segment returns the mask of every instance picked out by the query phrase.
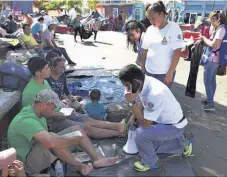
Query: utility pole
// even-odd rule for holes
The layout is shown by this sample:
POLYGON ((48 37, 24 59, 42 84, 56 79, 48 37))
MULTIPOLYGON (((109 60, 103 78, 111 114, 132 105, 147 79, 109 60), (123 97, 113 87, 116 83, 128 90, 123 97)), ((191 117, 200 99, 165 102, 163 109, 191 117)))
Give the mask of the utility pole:
POLYGON ((175 9, 176 7, 175 0, 173 0, 173 4, 172 13, 172 20, 174 23, 175 15, 175 9))

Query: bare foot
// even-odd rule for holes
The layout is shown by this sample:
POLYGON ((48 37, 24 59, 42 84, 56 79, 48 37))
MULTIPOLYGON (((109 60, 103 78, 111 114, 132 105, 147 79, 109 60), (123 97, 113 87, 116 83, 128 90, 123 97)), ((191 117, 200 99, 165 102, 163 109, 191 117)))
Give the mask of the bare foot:
POLYGON ((85 164, 81 167, 80 171, 81 175, 86 176, 90 173, 91 173, 91 172, 93 169, 93 167, 91 163, 88 163, 86 166, 85 164))
POLYGON ((100 158, 101 159, 95 161, 94 163, 94 167, 97 168, 106 167, 111 166, 115 164, 116 164, 119 159, 119 157, 111 157, 107 158, 104 157, 100 158))

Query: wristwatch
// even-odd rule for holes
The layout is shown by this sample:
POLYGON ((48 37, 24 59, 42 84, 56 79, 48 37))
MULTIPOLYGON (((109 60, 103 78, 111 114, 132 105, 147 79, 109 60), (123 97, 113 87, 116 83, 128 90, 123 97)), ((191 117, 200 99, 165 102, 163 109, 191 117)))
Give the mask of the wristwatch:
POLYGON ((129 102, 128 105, 130 107, 132 107, 135 103, 136 105, 136 101, 131 101, 133 102, 129 102))

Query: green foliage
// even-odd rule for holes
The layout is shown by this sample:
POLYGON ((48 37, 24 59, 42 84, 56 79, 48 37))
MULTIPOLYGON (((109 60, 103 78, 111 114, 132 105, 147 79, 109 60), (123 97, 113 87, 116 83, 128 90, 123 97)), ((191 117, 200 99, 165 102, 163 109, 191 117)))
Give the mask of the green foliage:
POLYGON ((67 9, 76 8, 78 9, 79 8, 82 6, 82 0, 52 0, 49 2, 44 2, 43 5, 46 9, 51 10, 57 10, 62 8, 63 7, 67 9))
POLYGON ((89 9, 94 10, 96 9, 96 4, 100 1, 96 0, 88 0, 88 3, 87 1, 89 9))

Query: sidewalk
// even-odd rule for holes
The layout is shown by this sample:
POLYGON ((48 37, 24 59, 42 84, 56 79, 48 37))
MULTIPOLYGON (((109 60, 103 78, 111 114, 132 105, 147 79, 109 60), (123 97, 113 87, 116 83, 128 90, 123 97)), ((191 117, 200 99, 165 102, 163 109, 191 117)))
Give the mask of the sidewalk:
POLYGON ((203 68, 204 67, 200 66, 197 83, 197 91, 196 98, 192 99, 188 97, 184 96, 185 90, 185 86, 187 82, 188 70, 190 63, 182 60, 181 61, 178 66, 177 73, 174 85, 172 89, 177 98, 180 102, 185 113, 190 123, 186 130, 195 133, 194 153, 195 157, 191 157, 190 162, 195 171, 198 176, 227 176, 227 170, 226 166, 227 162, 227 153, 226 149, 227 145, 227 106, 227 76, 217 76, 217 88, 215 98, 216 103, 215 105, 216 111, 212 112, 205 112, 200 109, 201 105, 200 101, 205 95, 205 91, 203 81, 203 68))

